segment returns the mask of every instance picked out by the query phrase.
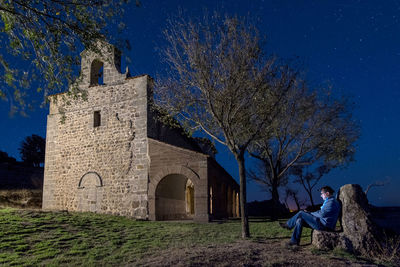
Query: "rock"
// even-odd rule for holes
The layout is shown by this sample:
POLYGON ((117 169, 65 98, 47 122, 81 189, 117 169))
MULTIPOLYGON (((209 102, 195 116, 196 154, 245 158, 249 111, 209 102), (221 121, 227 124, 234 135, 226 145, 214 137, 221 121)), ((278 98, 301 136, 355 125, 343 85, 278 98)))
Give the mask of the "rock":
POLYGON ((367 198, 360 185, 353 184, 349 184, 340 188, 339 199, 342 205, 342 221, 343 232, 337 232, 313 231, 312 242, 317 248, 326 249, 341 248, 357 254, 372 256, 378 252, 383 234, 382 229, 374 223, 367 198))
POLYGON ((334 232, 320 231, 314 230, 312 234, 312 241, 313 245, 317 247, 319 249, 332 249, 338 246, 340 237, 340 233, 334 232))
POLYGON ((348 240, 351 244, 352 249, 356 252, 366 255, 373 255, 378 249, 379 244, 382 237, 382 229, 374 223, 368 202, 368 200, 360 185, 349 185, 351 184, 343 186, 340 190, 339 198, 342 203, 342 221, 344 238, 348 240))

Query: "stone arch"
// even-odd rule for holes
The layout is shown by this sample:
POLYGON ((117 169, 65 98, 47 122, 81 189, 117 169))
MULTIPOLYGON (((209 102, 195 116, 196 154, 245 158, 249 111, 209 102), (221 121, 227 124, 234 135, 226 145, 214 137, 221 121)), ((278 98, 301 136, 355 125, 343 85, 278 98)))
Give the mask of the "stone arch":
POLYGON ((84 184, 88 183, 91 184, 95 184, 95 186, 100 187, 104 186, 103 185, 103 182, 101 177, 100 176, 97 172, 87 172, 81 177, 79 182, 78 184, 78 188, 84 188, 84 184), (94 180, 89 182, 88 182, 89 180, 94 180))
POLYGON ((78 211, 91 212, 96 212, 100 211, 102 202, 103 194, 103 183, 102 179, 98 173, 94 172, 88 172, 82 176, 78 184, 78 211))
MULTIPOLYGON (((183 219, 194 218, 196 211, 195 204, 194 204, 198 190, 195 189, 198 188, 200 179, 199 175, 193 170, 186 166, 179 165, 163 167, 157 174, 151 177, 148 191, 149 201, 149 217, 151 220, 170 219, 183 219), (160 208, 159 204, 157 204, 157 197, 159 198, 166 194, 166 191, 162 192, 163 188, 168 187, 167 183, 171 184, 175 183, 177 185, 183 184, 184 188, 180 189, 179 198, 183 197, 182 203, 186 203, 182 210, 186 213, 184 217, 180 211, 182 209, 182 205, 176 209, 177 213, 169 218, 167 214, 157 214, 156 210, 160 208)), ((172 205, 170 202, 168 205, 172 205)))
POLYGON ((94 59, 91 64, 90 69, 90 85, 92 86, 99 85, 103 85, 104 74, 103 72, 104 66, 103 62, 98 59, 94 59))

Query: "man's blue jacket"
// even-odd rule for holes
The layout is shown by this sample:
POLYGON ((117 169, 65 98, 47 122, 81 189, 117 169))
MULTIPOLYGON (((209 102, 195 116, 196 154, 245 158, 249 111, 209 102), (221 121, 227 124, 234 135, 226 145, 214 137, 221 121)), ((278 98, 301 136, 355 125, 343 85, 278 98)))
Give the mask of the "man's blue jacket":
POLYGON ((310 213, 315 216, 319 218, 321 223, 326 227, 330 229, 335 229, 336 224, 340 211, 341 207, 339 202, 338 202, 333 195, 325 200, 320 210, 310 213))

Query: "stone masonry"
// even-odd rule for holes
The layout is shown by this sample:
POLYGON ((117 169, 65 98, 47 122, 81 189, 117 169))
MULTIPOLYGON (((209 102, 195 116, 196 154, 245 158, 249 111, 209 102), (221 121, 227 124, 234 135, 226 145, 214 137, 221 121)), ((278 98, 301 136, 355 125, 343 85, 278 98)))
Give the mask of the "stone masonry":
POLYGON ((142 219, 160 220, 167 219, 193 219, 197 221, 208 221, 215 217, 238 216, 238 200, 235 196, 239 190, 237 183, 218 164, 213 157, 203 152, 190 138, 180 135, 165 127, 156 127, 148 104, 152 97, 152 79, 146 75, 129 78, 128 71, 122 75, 120 68, 120 54, 112 45, 102 44, 100 48, 101 53, 82 51, 81 77, 79 79, 79 88, 86 92, 87 99, 73 99, 65 93, 52 96, 50 100, 50 112, 47 120, 46 151, 43 192, 43 210, 54 210, 84 211, 115 214, 142 219), (224 189, 221 195, 213 194, 211 187, 215 184, 224 189), (103 85, 99 78, 101 74, 103 85))

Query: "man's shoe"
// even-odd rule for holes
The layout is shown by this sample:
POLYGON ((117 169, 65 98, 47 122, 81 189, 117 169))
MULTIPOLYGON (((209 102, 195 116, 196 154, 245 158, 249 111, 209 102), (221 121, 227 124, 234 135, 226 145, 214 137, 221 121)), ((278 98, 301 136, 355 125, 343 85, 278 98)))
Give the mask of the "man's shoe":
POLYGON ((298 243, 291 241, 290 240, 287 244, 287 247, 297 247, 300 245, 298 243))
POLYGON ((288 223, 279 222, 279 225, 283 228, 288 230, 292 230, 291 229, 287 224, 288 223))

